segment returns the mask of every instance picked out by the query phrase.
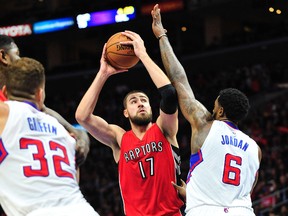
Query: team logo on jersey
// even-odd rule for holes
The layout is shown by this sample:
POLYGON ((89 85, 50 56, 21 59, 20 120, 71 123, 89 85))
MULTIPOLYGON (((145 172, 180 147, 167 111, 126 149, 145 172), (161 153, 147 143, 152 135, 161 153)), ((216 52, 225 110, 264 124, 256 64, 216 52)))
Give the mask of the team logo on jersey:
POLYGON ((124 153, 124 157, 126 161, 127 162, 131 160, 137 159, 138 158, 142 155, 146 156, 148 154, 151 152, 162 152, 163 150, 163 143, 161 142, 151 142, 149 143, 148 143, 139 147, 132 149, 124 153))

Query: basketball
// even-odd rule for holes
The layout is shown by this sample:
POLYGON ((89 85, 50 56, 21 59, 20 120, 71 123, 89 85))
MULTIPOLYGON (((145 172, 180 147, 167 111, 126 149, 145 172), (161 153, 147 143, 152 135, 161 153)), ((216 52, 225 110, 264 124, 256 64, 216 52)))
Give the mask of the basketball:
POLYGON ((134 51, 133 46, 125 45, 120 44, 120 42, 129 41, 131 41, 131 39, 120 33, 122 32, 118 32, 111 36, 108 40, 106 46, 106 57, 108 61, 109 64, 118 69, 128 69, 134 66, 138 63, 139 59, 135 54, 134 51))

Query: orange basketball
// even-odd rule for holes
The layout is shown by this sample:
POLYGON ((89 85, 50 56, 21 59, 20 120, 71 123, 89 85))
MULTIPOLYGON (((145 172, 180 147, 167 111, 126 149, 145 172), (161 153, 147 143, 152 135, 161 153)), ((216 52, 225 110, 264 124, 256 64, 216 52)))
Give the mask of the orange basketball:
POLYGON ((120 44, 120 42, 129 41, 131 41, 131 39, 120 33, 122 32, 118 32, 113 35, 108 39, 106 47, 106 56, 109 63, 110 64, 114 67, 118 69, 128 69, 134 66, 138 63, 139 59, 135 54, 134 51, 133 46, 125 45, 120 44))

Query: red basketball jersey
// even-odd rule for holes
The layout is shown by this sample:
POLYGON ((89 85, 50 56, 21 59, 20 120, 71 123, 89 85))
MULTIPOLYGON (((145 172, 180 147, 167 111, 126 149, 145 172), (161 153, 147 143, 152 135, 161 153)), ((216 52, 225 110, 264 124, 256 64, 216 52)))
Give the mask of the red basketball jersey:
POLYGON ((1 90, 0 91, 0 101, 6 101, 7 99, 1 90))
POLYGON ((182 200, 179 198, 176 190, 171 183, 171 181, 176 182, 176 171, 174 158, 172 152, 172 147, 163 134, 157 124, 153 124, 153 126, 147 131, 142 140, 136 137, 132 130, 125 133, 122 137, 120 158, 118 167, 119 173, 119 181, 124 207, 124 211, 127 216, 137 216, 141 215, 150 216, 158 216, 162 215, 171 216, 181 216, 180 209, 183 204, 182 200))

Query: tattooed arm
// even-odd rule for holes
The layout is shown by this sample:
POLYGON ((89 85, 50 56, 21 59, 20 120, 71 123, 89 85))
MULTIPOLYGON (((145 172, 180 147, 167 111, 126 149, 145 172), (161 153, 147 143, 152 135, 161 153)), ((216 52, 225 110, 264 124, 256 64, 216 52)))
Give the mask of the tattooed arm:
MULTIPOLYGON (((152 27, 153 32, 155 36, 159 39, 159 43, 161 54, 162 61, 168 76, 171 82, 177 90, 180 107, 183 114, 186 119, 192 124, 194 124, 193 120, 194 114, 195 116, 195 111, 200 110, 202 111, 202 117, 206 117, 210 114, 204 106, 199 102, 195 98, 194 94, 190 85, 185 71, 183 67, 177 58, 170 43, 168 38, 165 33, 168 32, 164 28, 162 24, 161 19, 160 9, 157 3, 151 12, 153 20, 152 27), (165 35, 159 38, 159 35, 163 35, 164 33, 165 35)), ((197 117, 201 117, 201 113, 197 113, 197 117)))
POLYGON ((182 113, 193 129, 192 132, 191 143, 191 147, 192 153, 198 150, 203 143, 209 129, 208 123, 211 118, 210 112, 197 100, 196 100, 192 89, 190 85, 185 71, 183 67, 177 58, 166 34, 166 30, 163 26, 161 20, 160 8, 157 3, 151 12, 153 20, 152 25, 152 29, 154 34, 159 41, 159 43, 162 61, 168 76, 171 82, 177 91, 179 104, 182 113), (201 133, 198 132, 201 131, 201 133))

